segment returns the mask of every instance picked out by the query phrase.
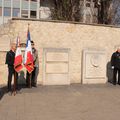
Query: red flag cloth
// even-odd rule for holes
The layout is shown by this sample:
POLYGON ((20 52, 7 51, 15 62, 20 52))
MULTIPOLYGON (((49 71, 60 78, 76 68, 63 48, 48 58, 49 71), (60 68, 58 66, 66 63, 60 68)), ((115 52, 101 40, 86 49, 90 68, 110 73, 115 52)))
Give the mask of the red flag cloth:
POLYGON ((22 60, 22 55, 20 47, 20 40, 18 36, 17 41, 17 47, 15 55, 14 66, 14 68, 16 72, 20 72, 23 67, 22 63, 23 59, 22 60))
POLYGON ((24 65, 28 72, 31 73, 34 69, 33 59, 32 50, 31 44, 30 33, 28 29, 27 40, 25 52, 24 61, 24 65))

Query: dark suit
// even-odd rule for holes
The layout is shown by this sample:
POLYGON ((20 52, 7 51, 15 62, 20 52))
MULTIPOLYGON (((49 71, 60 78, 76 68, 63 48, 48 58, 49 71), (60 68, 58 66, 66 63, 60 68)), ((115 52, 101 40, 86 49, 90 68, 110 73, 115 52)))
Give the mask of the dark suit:
MULTIPOLYGON (((15 59, 15 53, 11 50, 7 52, 7 54, 6 54, 6 61, 5 64, 7 64, 8 65, 8 84, 7 83, 8 91, 11 91, 12 89, 11 89, 12 75, 14 75, 15 78, 14 59, 15 59)), ((16 82, 18 77, 18 74, 16 73, 16 82)), ((16 89, 17 89, 17 84, 16 84, 16 89)), ((17 83, 17 82, 16 83, 17 83)))
POLYGON ((118 74, 118 84, 120 84, 120 52, 117 51, 113 53, 111 59, 111 66, 113 66, 114 67, 113 72, 113 84, 115 85, 117 81, 117 72, 118 74))

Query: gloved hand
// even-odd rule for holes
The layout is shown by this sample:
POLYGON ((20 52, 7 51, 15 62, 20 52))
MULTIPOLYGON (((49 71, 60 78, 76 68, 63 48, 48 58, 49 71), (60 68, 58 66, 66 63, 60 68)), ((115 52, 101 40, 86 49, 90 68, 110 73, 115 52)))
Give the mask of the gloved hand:
POLYGON ((114 69, 114 66, 112 66, 111 69, 114 69))

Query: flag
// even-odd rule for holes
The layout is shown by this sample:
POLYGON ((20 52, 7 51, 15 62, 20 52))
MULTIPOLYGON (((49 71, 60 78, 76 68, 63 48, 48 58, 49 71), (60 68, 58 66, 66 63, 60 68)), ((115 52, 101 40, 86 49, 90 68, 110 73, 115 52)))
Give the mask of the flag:
POLYGON ((32 51, 31 42, 30 33, 28 28, 27 39, 27 41, 26 46, 24 60, 24 65, 28 72, 30 73, 34 70, 33 59, 32 51))
POLYGON ((23 67, 22 62, 22 55, 20 47, 20 39, 18 35, 17 40, 16 48, 17 46, 16 50, 14 64, 14 68, 16 72, 20 72, 23 67))

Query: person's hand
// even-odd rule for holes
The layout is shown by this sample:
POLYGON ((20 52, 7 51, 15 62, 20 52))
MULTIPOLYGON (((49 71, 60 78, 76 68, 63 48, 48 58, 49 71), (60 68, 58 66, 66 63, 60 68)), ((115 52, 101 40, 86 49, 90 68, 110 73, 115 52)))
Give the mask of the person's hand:
POLYGON ((114 69, 114 66, 112 66, 111 69, 114 69))

